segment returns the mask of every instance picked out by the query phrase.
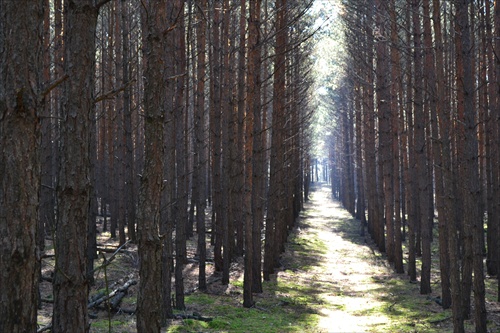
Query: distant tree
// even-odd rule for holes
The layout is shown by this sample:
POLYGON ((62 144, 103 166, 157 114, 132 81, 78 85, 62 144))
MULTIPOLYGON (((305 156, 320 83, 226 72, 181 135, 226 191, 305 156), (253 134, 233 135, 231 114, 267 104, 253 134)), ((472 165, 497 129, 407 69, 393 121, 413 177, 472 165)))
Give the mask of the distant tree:
POLYGON ((379 144, 379 149, 380 163, 382 170, 382 179, 383 187, 385 227, 386 231, 385 244, 389 262, 394 262, 395 258, 395 243, 394 214, 393 168, 393 162, 392 126, 390 78, 387 74, 390 69, 390 63, 388 43, 390 32, 387 28, 389 25, 386 20, 388 16, 387 1, 376 0, 375 4, 377 8, 376 19, 376 27, 377 35, 375 36, 376 64, 376 98, 378 118, 379 144))
POLYGON ((207 289, 206 278, 206 241, 205 218, 206 201, 207 154, 207 146, 206 141, 207 135, 205 117, 205 92, 206 62, 206 24, 205 15, 207 8, 207 0, 201 0, 197 9, 196 17, 199 23, 196 27, 196 47, 197 55, 196 70, 197 78, 195 90, 194 130, 195 134, 194 153, 195 157, 193 182, 195 185, 193 197, 196 201, 196 217, 197 245, 197 253, 199 257, 199 272, 198 279, 199 289, 203 291, 207 289))
POLYGON ((176 293, 175 300, 175 305, 176 309, 185 310, 184 299, 184 293, 183 270, 186 259, 186 231, 188 204, 188 189, 187 168, 185 156, 187 155, 186 147, 187 133, 185 133, 185 124, 187 109, 185 104, 186 84, 185 75, 187 71, 186 58, 186 42, 184 6, 184 0, 175 0, 171 9, 170 25, 173 29, 172 46, 176 45, 172 50, 172 56, 171 60, 175 61, 175 85, 174 110, 175 146, 176 194, 174 202, 175 216, 175 289, 176 293))
POLYGON ((390 18, 390 38, 392 45, 390 50, 391 56, 391 91, 390 95, 391 103, 391 121, 393 177, 394 203, 394 265, 396 273, 404 273, 402 243, 403 239, 402 230, 401 205, 402 200, 401 189, 401 161, 403 160, 401 152, 400 136, 403 119, 403 108, 401 102, 403 93, 402 88, 401 58, 398 44, 400 44, 398 32, 398 24, 395 0, 391 0, 388 6, 388 10, 390 18))
POLYGON ((421 294, 427 294, 431 292, 430 272, 431 268, 431 243, 432 217, 429 213, 429 198, 430 184, 428 170, 427 151, 427 147, 429 143, 426 137, 426 118, 427 120, 426 109, 424 106, 423 67, 422 37, 421 26, 420 1, 414 0, 412 9, 413 31, 414 58, 413 67, 415 78, 413 85, 414 93, 413 99, 414 111, 414 143, 416 158, 417 178, 419 193, 419 202, 420 220, 416 225, 416 250, 418 254, 420 247, 422 254, 422 261, 420 290, 421 294))
POLYGON ((40 162, 38 158, 40 137, 40 119, 43 115, 41 77, 42 73, 43 1, 21 1, 0 1, 0 164, 0 232, 2 236, 0 242, 0 266, 2 270, 0 277, 0 332, 35 332, 37 328, 37 309, 39 254, 36 243, 40 184, 40 162))
POLYGON ((260 42, 260 35, 259 31, 260 27, 261 4, 261 0, 258 0, 249 2, 249 24, 248 47, 247 74, 247 104, 245 122, 245 141, 244 145, 245 158, 244 162, 245 168, 245 172, 243 202, 243 212, 245 236, 244 281, 243 307, 251 307, 254 305, 253 294, 253 272, 254 262, 252 249, 253 245, 252 187, 253 181, 252 165, 254 113, 253 110, 255 99, 260 97, 256 92, 255 88, 257 84, 255 67, 260 60, 260 48, 258 47, 260 42))
POLYGON ((277 14, 275 20, 275 28, 276 34, 275 47, 273 89, 273 107, 271 135, 271 149, 269 179, 269 197, 266 224, 265 253, 264 260, 264 278, 269 281, 269 275, 274 273, 274 269, 278 266, 279 257, 282 251, 283 242, 286 232, 286 226, 284 213, 285 195, 284 181, 285 163, 285 126, 286 118, 285 114, 286 110, 286 66, 287 36, 286 32, 287 20, 287 0, 280 0, 277 4, 277 14))

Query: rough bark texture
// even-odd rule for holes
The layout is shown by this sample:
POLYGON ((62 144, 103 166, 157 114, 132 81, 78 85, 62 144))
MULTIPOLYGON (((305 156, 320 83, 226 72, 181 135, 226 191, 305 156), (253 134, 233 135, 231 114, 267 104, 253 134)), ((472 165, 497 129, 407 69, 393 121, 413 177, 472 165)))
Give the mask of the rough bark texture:
POLYGON ((430 91, 434 92, 435 106, 435 118, 432 125, 436 127, 433 131, 442 140, 434 144, 434 156, 437 166, 435 171, 441 175, 436 177, 436 195, 442 197, 437 199, 438 208, 439 228, 440 263, 440 267, 442 283, 442 304, 445 309, 450 307, 452 303, 451 288, 450 263, 448 231, 447 228, 450 227, 450 216, 446 212, 445 187, 447 182, 445 160, 444 153, 445 155, 444 142, 443 133, 438 120, 444 119, 444 87, 443 54, 442 31, 440 13, 440 0, 433 0, 433 9, 432 13, 434 32, 434 38, 436 50, 435 55, 435 89, 430 91))
POLYGON ((91 122, 94 106, 93 94, 94 89, 95 37, 98 9, 94 5, 94 1, 86 1, 68 1, 64 3, 65 23, 65 47, 64 68, 68 78, 64 83, 60 153, 59 180, 57 189, 58 199, 58 215, 55 246, 56 256, 56 266, 54 280, 54 312, 52 322, 53 332, 88 332, 87 302, 89 285, 87 279, 87 233, 91 186, 90 179, 90 138, 91 122))
POLYGON ((39 134, 39 113, 42 109, 39 98, 42 54, 43 1, 0 1, 0 236, 0 328, 0 332, 35 332, 37 328, 36 315, 38 288, 38 279, 39 255, 36 245, 36 232, 38 217, 38 203, 40 184, 40 168, 38 156, 39 134))
POLYGON ((163 34, 166 18, 166 1, 148 1, 146 5, 147 15, 144 24, 144 54, 146 62, 145 73, 144 99, 145 115, 145 162, 140 185, 138 213, 138 232, 140 269, 139 270, 140 277, 139 292, 137 303, 137 332, 160 332, 160 325, 162 317, 161 254, 161 241, 159 235, 160 213, 160 201, 162 189, 163 171, 164 120, 165 94, 163 90, 165 77, 164 73, 165 69, 162 64, 165 60, 165 39, 172 36, 163 34))
POLYGON ((472 247, 473 282, 474 302, 474 315, 476 332, 487 332, 486 319, 484 275, 482 248, 483 226, 480 209, 481 191, 478 169, 478 146, 476 130, 476 111, 474 107, 474 88, 472 68, 471 37, 470 23, 468 16, 469 2, 465 0, 456 1, 457 17, 457 30, 461 37, 461 53, 457 53, 457 57, 462 58, 463 64, 463 73, 458 72, 458 77, 457 84, 458 94, 463 94, 464 104, 465 125, 464 150, 464 169, 466 177, 464 205, 464 220, 463 220, 464 232, 471 233, 472 247))

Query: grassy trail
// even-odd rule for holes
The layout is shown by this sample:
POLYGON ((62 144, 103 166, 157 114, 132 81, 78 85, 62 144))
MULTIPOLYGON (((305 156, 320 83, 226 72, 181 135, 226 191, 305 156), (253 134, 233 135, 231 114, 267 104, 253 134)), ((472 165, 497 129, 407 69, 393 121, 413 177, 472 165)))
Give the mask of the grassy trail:
MULTIPOLYGON (((192 319, 173 319, 162 332, 218 332, 257 333, 298 332, 315 333, 324 332, 452 332, 450 310, 445 311, 432 299, 439 294, 439 278, 436 261, 433 266, 433 295, 419 295, 419 284, 411 284, 405 274, 395 274, 383 255, 376 251, 370 242, 359 234, 359 222, 354 219, 336 202, 331 199, 329 186, 316 183, 297 223, 298 227, 290 234, 285 252, 282 256, 280 268, 271 280, 263 283, 264 293, 254 295, 256 306, 250 309, 242 307, 243 285, 243 259, 239 258, 232 264, 230 285, 221 285, 219 276, 210 265, 209 280, 216 281, 209 284, 207 292, 196 291, 186 296, 186 310, 178 314, 195 317, 199 315, 214 318, 208 322, 192 319)), ((105 313, 100 313, 97 319, 92 321, 91 333, 109 332, 108 326, 112 326, 112 332, 135 332, 135 315, 114 314, 109 322, 105 313)), ((197 263, 191 263, 185 266, 185 279, 191 287, 197 283, 197 263)), ((137 289, 131 288, 124 307, 135 307, 137 289)), ((135 267, 123 260, 118 266, 131 270, 135 267)), ((196 242, 190 239, 194 252, 196 242)), ((466 331, 473 331, 471 324, 466 331)))
MULTIPOLYGON (((439 332, 452 331, 450 311, 445 311, 432 300, 437 295, 419 295, 418 284, 410 284, 405 274, 395 274, 383 255, 376 251, 367 239, 359 235, 359 223, 337 202, 333 201, 328 187, 319 185, 311 195, 311 200, 307 204, 299 222, 300 230, 294 237, 301 243, 315 242, 322 245, 312 259, 306 251, 301 253, 302 258, 296 256, 296 260, 306 262, 310 258, 316 263, 300 273, 300 279, 305 283, 315 284, 318 298, 325 302, 314 309, 320 314, 316 329, 321 332, 439 332)), ((277 279, 285 279, 286 271, 277 279)), ((293 243, 291 243, 291 253, 293 253, 293 243)))

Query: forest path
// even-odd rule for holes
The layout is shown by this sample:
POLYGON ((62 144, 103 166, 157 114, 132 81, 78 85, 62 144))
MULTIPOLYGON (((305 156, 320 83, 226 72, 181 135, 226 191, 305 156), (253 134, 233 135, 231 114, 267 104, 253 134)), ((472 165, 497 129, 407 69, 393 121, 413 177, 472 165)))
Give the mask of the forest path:
MULTIPOLYGON (((317 332, 363 332, 382 331, 390 325, 390 319, 381 309, 387 309, 386 297, 390 290, 380 283, 391 279, 394 275, 380 254, 372 249, 365 241, 365 237, 359 235, 359 221, 353 219, 350 215, 339 203, 332 200, 330 188, 324 184, 316 184, 301 216, 295 241, 303 245, 315 243, 314 248, 320 248, 313 256, 301 260, 315 260, 304 270, 298 276, 314 288, 319 305, 314 307, 320 315, 317 332)), ((286 278, 287 270, 278 279, 286 278)), ((293 245, 289 255, 294 256, 293 245)), ((299 260, 297 253, 295 260, 299 260)))

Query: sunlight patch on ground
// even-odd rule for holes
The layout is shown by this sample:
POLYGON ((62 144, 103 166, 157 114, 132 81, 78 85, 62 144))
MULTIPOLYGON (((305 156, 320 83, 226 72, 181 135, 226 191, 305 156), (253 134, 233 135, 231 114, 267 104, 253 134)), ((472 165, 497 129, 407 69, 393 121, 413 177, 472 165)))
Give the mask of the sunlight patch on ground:
POLYGON ((311 194, 310 206, 315 208, 308 215, 307 208, 304 216, 311 228, 304 231, 314 233, 314 229, 319 230, 314 236, 318 238, 327 245, 327 251, 322 256, 320 265, 309 272, 316 280, 334 283, 336 288, 330 290, 326 289, 320 298, 325 302, 324 306, 320 311, 320 319, 318 325, 319 332, 371 332, 377 326, 383 327, 390 324, 390 319, 376 310, 384 305, 376 298, 382 293, 381 286, 374 281, 373 277, 389 273, 385 265, 374 260, 372 250, 366 245, 354 243, 351 236, 358 230, 356 225, 351 228, 349 238, 338 229, 341 222, 352 218, 339 204, 332 201, 327 187, 321 187, 311 194))

